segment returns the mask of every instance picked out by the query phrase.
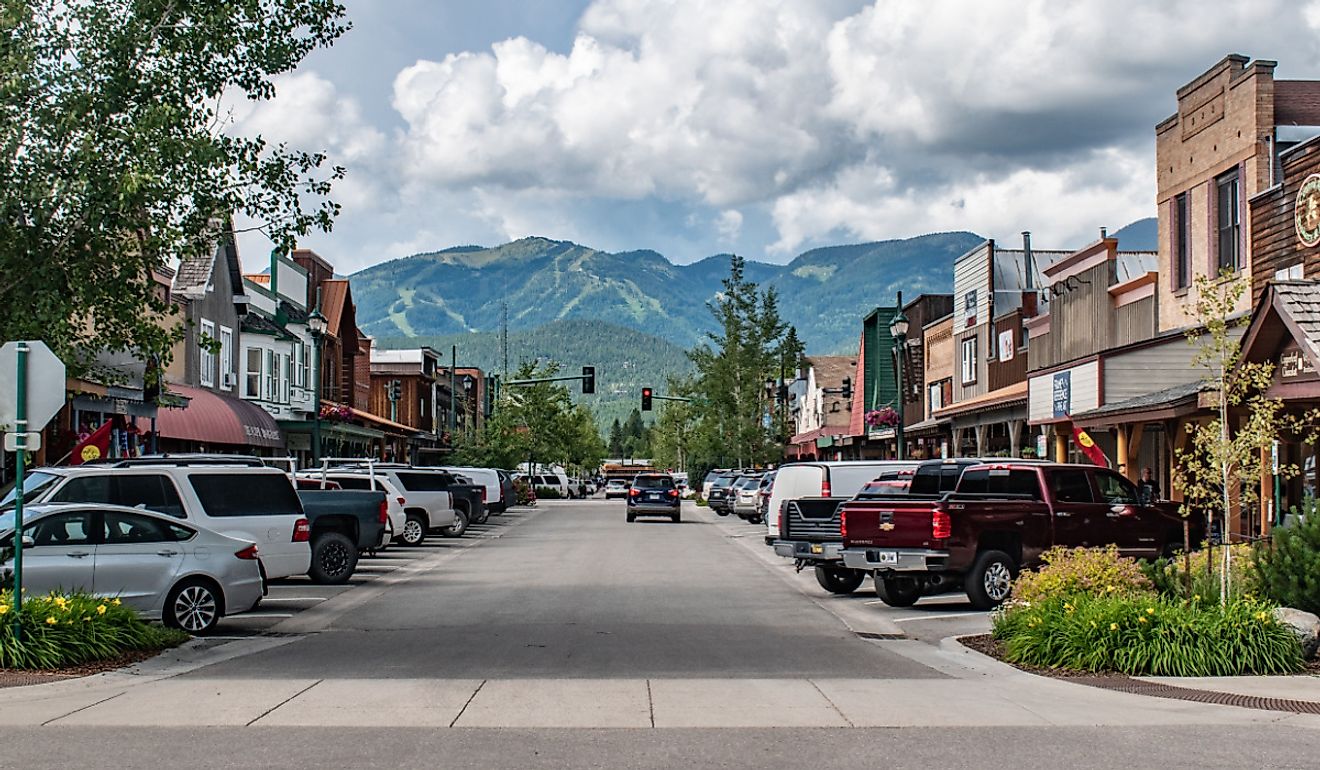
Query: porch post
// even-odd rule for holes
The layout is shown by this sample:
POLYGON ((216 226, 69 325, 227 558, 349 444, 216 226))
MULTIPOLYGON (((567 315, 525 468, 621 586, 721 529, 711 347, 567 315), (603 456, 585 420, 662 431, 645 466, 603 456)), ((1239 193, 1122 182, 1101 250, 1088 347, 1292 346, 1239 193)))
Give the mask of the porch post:
POLYGON ((1067 462, 1067 436, 1060 428, 1058 423, 1053 426, 1055 441, 1055 462, 1062 463, 1067 462))

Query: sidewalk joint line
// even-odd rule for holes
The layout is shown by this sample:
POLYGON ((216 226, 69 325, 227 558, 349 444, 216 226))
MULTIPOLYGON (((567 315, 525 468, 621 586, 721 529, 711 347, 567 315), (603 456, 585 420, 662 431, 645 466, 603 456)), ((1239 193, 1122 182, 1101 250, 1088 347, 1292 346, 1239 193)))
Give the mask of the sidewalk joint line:
POLYGON ((651 680, 648 678, 646 682, 650 723, 650 728, 655 728, 654 704, 651 684, 651 680))
POLYGON ((812 686, 840 716, 851 729, 856 726, 829 696, 823 692, 816 682, 812 679, 805 680, 812 685, 812 686))
POLYGON ((251 720, 244 726, 251 726, 256 722, 305 693, 314 687, 320 684, 325 679, 318 679, 311 684, 295 693, 251 720))
POLYGON ((42 728, 52 723, 93 707, 109 701, 124 695, 126 691, 122 691, 115 694, 87 705, 81 707, 62 715, 52 718, 41 723, 42 728))
POLYGON ((488 680, 487 679, 483 679, 465 703, 459 713, 454 718, 448 726, 452 729, 466 711, 466 710, 484 686, 488 680))

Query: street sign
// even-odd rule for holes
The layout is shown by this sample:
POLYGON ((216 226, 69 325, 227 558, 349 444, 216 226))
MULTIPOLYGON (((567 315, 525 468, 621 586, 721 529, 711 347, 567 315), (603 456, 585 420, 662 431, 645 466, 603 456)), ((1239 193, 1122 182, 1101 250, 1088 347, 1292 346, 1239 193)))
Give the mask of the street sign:
POLYGON ((65 402, 65 365, 42 341, 27 341, 26 343, 9 342, 0 347, 0 428, 12 431, 18 414, 17 360, 18 346, 24 343, 27 347, 27 370, 26 405, 27 431, 40 430, 56 415, 65 402))
POLYGON ((35 432, 17 433, 7 432, 4 435, 4 450, 10 452, 17 452, 20 448, 29 451, 38 451, 41 447, 41 432, 35 432))

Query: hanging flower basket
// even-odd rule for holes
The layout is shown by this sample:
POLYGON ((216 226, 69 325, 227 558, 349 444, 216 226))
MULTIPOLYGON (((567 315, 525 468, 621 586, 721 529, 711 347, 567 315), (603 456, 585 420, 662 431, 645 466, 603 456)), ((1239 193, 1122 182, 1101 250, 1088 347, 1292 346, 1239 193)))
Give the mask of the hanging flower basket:
POLYGON ((893 407, 885 406, 879 409, 870 411, 865 414, 864 418, 866 425, 873 428, 892 427, 896 427, 900 421, 900 417, 897 411, 893 407))
POLYGON ((320 411, 320 419, 331 421, 347 421, 353 418, 353 414, 351 408, 345 405, 334 406, 332 405, 323 405, 320 411))

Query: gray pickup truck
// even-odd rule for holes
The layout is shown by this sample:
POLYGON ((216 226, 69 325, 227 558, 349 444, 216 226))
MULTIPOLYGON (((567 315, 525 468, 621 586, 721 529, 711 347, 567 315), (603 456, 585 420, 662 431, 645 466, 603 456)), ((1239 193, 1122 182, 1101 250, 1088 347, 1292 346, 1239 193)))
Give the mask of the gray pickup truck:
POLYGON ((386 498, 384 492, 332 489, 321 489, 319 484, 312 486, 304 479, 297 479, 298 496, 311 528, 311 560, 308 574, 314 582, 322 584, 343 584, 354 574, 360 553, 373 552, 384 545, 388 515, 386 498))

